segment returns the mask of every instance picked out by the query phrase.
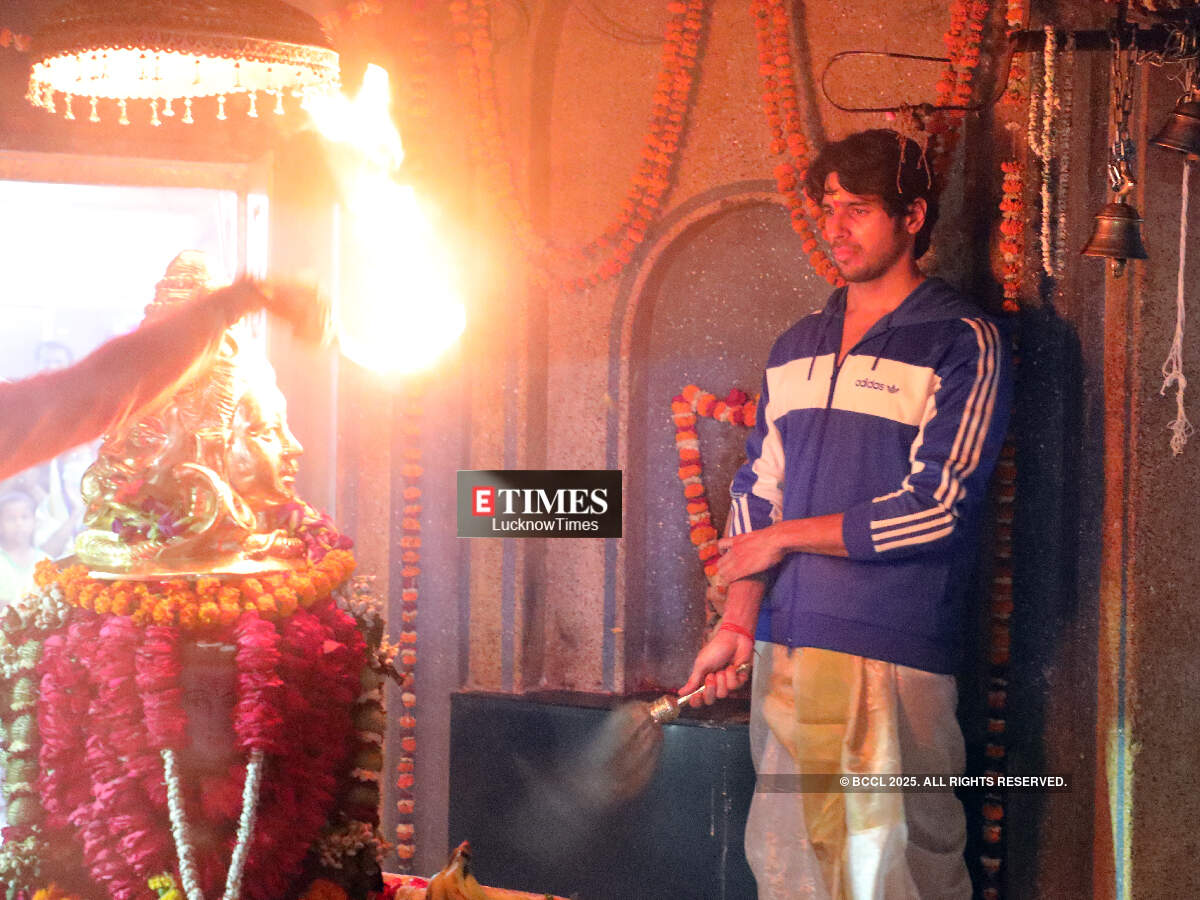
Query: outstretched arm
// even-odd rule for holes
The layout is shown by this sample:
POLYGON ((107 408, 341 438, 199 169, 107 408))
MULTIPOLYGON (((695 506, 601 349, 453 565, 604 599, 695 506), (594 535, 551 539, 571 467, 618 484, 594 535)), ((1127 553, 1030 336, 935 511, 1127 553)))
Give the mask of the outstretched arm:
POLYGON ((313 338, 325 331, 325 317, 314 289, 289 285, 268 286, 245 280, 217 290, 167 312, 130 333, 110 340, 74 366, 0 386, 0 479, 9 476, 97 436, 174 392, 210 360, 226 328, 247 314, 264 307, 288 319, 299 333, 313 338))

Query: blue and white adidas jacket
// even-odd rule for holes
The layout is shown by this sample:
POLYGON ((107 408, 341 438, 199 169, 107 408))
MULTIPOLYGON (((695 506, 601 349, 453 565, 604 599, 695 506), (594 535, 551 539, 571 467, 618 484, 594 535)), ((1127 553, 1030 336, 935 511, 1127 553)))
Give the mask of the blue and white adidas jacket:
POLYGON ((785 519, 844 513, 843 537, 850 558, 792 552, 777 569, 762 605, 757 637, 785 645, 820 647, 943 673, 955 672, 964 628, 964 594, 976 557, 975 540, 981 503, 1004 436, 1012 399, 1011 363, 1007 339, 998 325, 939 278, 923 281, 894 311, 877 322, 837 366, 846 289, 836 290, 823 310, 803 318, 776 341, 766 367, 756 427, 747 444, 747 461, 734 477, 728 534, 740 534, 785 519))

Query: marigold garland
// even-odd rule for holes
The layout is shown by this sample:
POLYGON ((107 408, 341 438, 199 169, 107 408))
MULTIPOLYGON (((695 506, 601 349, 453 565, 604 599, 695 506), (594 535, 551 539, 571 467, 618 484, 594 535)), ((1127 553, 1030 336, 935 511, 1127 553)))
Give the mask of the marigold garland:
POLYGON ((34 580, 39 588, 58 586, 68 604, 99 614, 111 613, 130 617, 135 625, 175 625, 190 630, 232 625, 244 612, 253 612, 270 621, 287 618, 299 608, 308 608, 349 577, 355 566, 353 555, 347 550, 336 549, 328 552, 317 562, 293 571, 264 573, 256 576, 177 578, 152 581, 101 581, 89 578, 86 566, 74 565, 60 570, 54 562, 45 559, 36 565, 34 580))
POLYGON ((794 76, 789 11, 781 0, 751 0, 751 11, 755 21, 760 75, 762 80, 763 108, 772 136, 770 149, 773 156, 785 155, 785 159, 775 167, 776 183, 788 206, 792 227, 802 239, 802 248, 815 271, 833 285, 844 284, 835 265, 821 247, 812 224, 823 222, 823 214, 805 191, 803 185, 811 160, 798 100, 800 94, 794 76))
POLYGON ((539 270, 552 274, 565 290, 580 291, 616 277, 626 266, 661 214, 671 188, 692 104, 693 81, 706 26, 710 0, 669 0, 660 72, 654 87, 650 123, 642 145, 641 159, 616 219, 594 240, 578 250, 562 251, 537 234, 518 196, 499 118, 490 23, 490 0, 451 0, 448 6, 455 33, 460 81, 473 109, 479 137, 471 144, 478 167, 504 215, 513 223, 517 239, 539 270), (586 265, 586 274, 566 276, 561 273, 578 269, 586 265))
MULTIPOLYGON (((980 62, 984 26, 990 12, 990 2, 986 0, 955 0, 951 6, 950 24, 943 40, 947 51, 948 61, 941 77, 936 85, 936 106, 968 106, 972 101, 975 72, 980 62)), ((928 129, 933 137, 934 153, 934 169, 940 179, 944 179, 949 168, 966 114, 961 109, 936 112, 929 122, 928 129)))
POLYGON ((310 885, 306 892, 302 895, 301 900, 347 900, 347 894, 345 890, 335 883, 326 879, 316 879, 310 885))
MULTIPOLYGON (((59 889, 58 886, 53 883, 46 887, 39 889, 33 893, 32 900, 82 900, 79 895, 66 892, 59 889)), ((172 898, 172 900, 177 900, 177 898, 172 898)))
POLYGON ((26 52, 30 49, 31 43, 31 36, 27 34, 15 32, 8 27, 0 28, 0 48, 11 48, 18 52, 26 52))
POLYGON ((400 650, 398 656, 401 681, 400 754, 397 764, 396 781, 397 800, 396 851, 402 872, 411 872, 415 853, 414 809, 415 805, 416 697, 413 688, 416 666, 418 581, 420 572, 422 494, 421 481, 423 474, 420 443, 422 410, 416 394, 406 399, 402 422, 402 469, 404 506, 401 524, 402 573, 400 650))
POLYGON ((366 17, 380 14, 383 10, 382 0, 353 0, 342 8, 317 19, 326 33, 334 33, 366 17))
MULTIPOLYGON (((1025 268, 1025 251, 1024 234, 1027 220, 1024 193, 1025 166, 1019 158, 1019 145, 1010 159, 1001 161, 1002 187, 1000 232, 1001 278, 1003 289, 1003 310, 1010 313, 1018 311, 1025 268)), ((1001 101, 1002 106, 1011 109, 1023 109, 1030 94, 1029 73, 1022 58, 1018 56, 1012 60, 1008 87, 1001 101)), ((1005 22, 1009 37, 1024 27, 1027 16, 1027 0, 1008 0, 1005 22)), ((1013 120, 1005 126, 1015 135, 1020 126, 1013 120)))
MULTIPOLYGON (((672 400, 672 419, 676 430, 675 441, 681 463, 677 473, 683 485, 689 524, 689 537, 696 550, 711 589, 717 589, 713 582, 716 571, 718 533, 713 525, 702 477, 702 464, 696 425, 698 416, 744 427, 755 427, 757 416, 758 398, 750 399, 744 391, 732 389, 723 401, 691 384, 672 400)), ((709 619, 713 618, 716 609, 709 609, 709 619)))
MULTIPOLYGON (((989 621, 988 655, 990 667, 988 698, 987 741, 985 745, 986 775, 999 776, 1006 772, 1007 680, 1011 644, 1010 621, 1013 608, 1012 550, 1012 526, 1017 473, 1015 444, 1010 435, 1003 446, 994 476, 997 526, 994 548, 994 568, 988 605, 989 621)), ((1004 857, 1005 798, 1002 793, 990 792, 984 795, 982 807, 982 826, 983 852, 980 859, 983 876, 980 895, 986 900, 1000 900, 1002 893, 1001 871, 1004 857)))

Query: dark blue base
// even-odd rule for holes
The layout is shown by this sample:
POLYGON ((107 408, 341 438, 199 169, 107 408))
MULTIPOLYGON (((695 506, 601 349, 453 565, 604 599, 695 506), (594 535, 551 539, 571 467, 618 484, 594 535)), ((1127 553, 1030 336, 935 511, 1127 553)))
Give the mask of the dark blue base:
POLYGON ((753 877, 744 858, 743 833, 754 784, 744 704, 725 707, 723 721, 684 719, 665 727, 660 763, 642 794, 622 802, 608 791, 595 792, 598 772, 584 761, 595 748, 613 700, 593 696, 557 695, 552 703, 515 695, 455 694, 451 701, 449 828, 451 846, 470 840, 478 879, 488 885, 590 900, 738 900, 756 897, 753 877))

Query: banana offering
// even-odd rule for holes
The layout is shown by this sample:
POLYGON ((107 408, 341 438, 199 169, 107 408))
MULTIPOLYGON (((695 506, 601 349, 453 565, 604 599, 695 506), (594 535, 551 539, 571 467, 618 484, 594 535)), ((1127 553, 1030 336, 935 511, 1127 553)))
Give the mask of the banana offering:
POLYGON ((425 893, 426 900, 494 900, 478 882, 471 872, 471 849, 468 841, 463 841, 454 851, 447 865, 430 880, 425 893))

